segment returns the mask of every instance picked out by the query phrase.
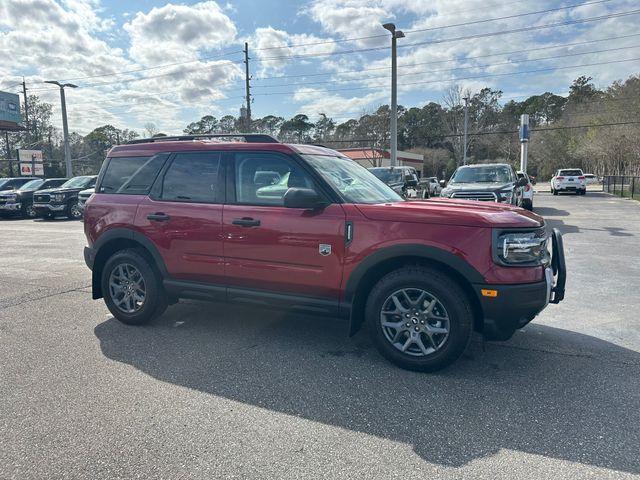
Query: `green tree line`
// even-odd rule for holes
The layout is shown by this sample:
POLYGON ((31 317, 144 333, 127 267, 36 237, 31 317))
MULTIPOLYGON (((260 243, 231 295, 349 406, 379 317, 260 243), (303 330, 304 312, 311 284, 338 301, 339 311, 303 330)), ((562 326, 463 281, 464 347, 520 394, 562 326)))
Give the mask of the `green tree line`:
MULTIPOLYGON (((425 158, 425 174, 446 177, 462 162, 464 154, 463 130, 465 97, 468 103, 468 129, 467 156, 469 164, 501 160, 519 166, 520 146, 517 131, 521 114, 529 114, 532 131, 529 149, 529 172, 542 179, 549 178, 559 167, 577 167, 597 175, 611 174, 640 175, 640 123, 640 106, 640 76, 634 75, 623 81, 617 81, 603 89, 596 88, 590 77, 582 76, 573 81, 566 96, 546 92, 521 100, 505 98, 500 90, 484 88, 476 92, 463 91, 455 85, 446 92, 441 101, 413 107, 398 106, 398 149, 424 154, 425 158)), ((297 114, 290 118, 271 115, 253 119, 249 125, 244 117, 206 115, 185 127, 184 134, 197 134, 251 132, 270 134, 283 142, 323 144, 333 148, 361 147, 366 148, 388 148, 390 109, 387 104, 370 111, 364 111, 355 118, 340 122, 322 113, 297 114)), ((29 99, 30 109, 29 131, 11 134, 9 156, 17 147, 43 149, 48 176, 62 174, 63 151, 61 133, 51 125, 51 106, 32 95, 29 99)), ((104 125, 83 136, 71 133, 71 151, 77 173, 92 173, 98 169, 106 153, 112 146, 135 138, 162 135, 153 123, 148 123, 141 132, 104 125)), ((8 174, 8 162, 0 162, 0 175, 8 174)))

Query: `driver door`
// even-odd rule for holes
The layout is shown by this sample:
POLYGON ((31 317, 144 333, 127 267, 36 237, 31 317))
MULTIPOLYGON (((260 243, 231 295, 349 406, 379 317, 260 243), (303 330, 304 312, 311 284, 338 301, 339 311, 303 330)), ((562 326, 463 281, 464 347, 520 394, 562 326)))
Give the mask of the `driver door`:
POLYGON ((264 296, 266 291, 291 296, 305 296, 337 302, 339 298, 345 243, 344 238, 345 214, 340 204, 331 204, 324 209, 310 210, 284 207, 283 197, 289 187, 316 188, 315 182, 303 166, 292 157, 274 152, 238 152, 231 156, 227 182, 227 200, 223 214, 225 273, 229 290, 229 299, 239 295, 250 295, 252 290, 256 297, 264 296))

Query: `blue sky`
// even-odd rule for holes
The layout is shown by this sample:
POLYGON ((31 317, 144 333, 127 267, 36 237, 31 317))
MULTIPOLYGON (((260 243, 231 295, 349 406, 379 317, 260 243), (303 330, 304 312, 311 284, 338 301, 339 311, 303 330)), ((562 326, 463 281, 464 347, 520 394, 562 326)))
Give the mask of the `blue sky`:
POLYGON ((81 87, 67 93, 70 129, 83 133, 106 123, 141 131, 148 122, 168 133, 179 133, 186 124, 205 115, 238 114, 244 96, 242 48, 245 41, 249 43, 254 100, 253 117, 275 114, 287 117, 303 112, 314 118, 323 112, 340 122, 374 109, 389 100, 389 38, 380 24, 392 20, 407 36, 399 41, 399 104, 416 107, 431 101, 441 102, 452 86, 473 92, 485 86, 503 90, 505 100, 550 91, 564 95, 572 79, 580 75, 591 75, 599 87, 640 72, 640 37, 637 30, 639 14, 626 15, 639 7, 637 0, 500 1, 496 0, 283 0, 169 3, 161 1, 56 0, 0 0, 0 50, 6 60, 0 66, 0 89, 14 91, 23 74, 31 91, 58 107, 58 92, 41 83, 46 79, 66 79, 81 87), (485 34, 585 20, 581 23, 489 36, 485 34), (593 21, 589 19, 620 13, 625 15, 593 21), (530 16, 521 14, 550 10, 530 16))

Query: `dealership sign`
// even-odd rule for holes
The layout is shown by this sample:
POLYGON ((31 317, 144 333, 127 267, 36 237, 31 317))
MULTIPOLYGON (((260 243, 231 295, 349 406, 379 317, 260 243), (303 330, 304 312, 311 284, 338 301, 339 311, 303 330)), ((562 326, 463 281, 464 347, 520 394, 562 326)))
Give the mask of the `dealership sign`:
POLYGON ((23 176, 44 176, 43 159, 43 155, 41 150, 30 150, 18 149, 18 157, 20 164, 20 174, 23 176))
POLYGON ((20 112, 20 105, 19 96, 16 94, 0 91, 0 124, 17 125, 22 122, 22 116, 20 112))

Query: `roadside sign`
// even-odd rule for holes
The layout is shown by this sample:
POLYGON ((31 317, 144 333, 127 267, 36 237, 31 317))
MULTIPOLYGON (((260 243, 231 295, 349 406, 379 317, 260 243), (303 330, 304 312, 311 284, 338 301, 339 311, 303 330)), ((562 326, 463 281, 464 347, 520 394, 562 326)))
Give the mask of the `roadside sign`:
POLYGON ((12 125, 16 126, 22 122, 22 116, 20 112, 20 105, 19 96, 16 94, 0 91, 0 122, 5 123, 9 126, 12 125))
POLYGON ((34 171, 34 166, 30 163, 20 163, 20 172, 21 176, 44 176, 44 168, 42 163, 36 163, 34 171))
POLYGON ((43 159, 43 152, 40 150, 32 150, 18 149, 18 157, 20 164, 20 174, 23 176, 44 176, 43 159))

